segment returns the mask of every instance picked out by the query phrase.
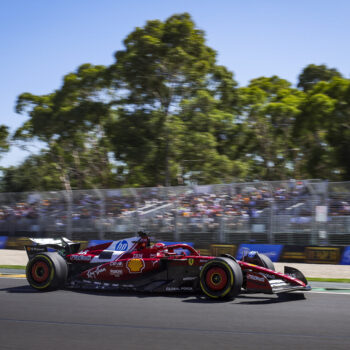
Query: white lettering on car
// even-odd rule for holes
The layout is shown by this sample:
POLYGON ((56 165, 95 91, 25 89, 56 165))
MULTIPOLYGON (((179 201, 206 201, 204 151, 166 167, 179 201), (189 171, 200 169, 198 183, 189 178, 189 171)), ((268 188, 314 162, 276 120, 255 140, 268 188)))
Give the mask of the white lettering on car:
POLYGON ((90 261, 92 258, 92 256, 82 255, 72 255, 71 257, 70 255, 70 260, 75 261, 90 261))
POLYGON ((113 269, 115 270, 110 270, 110 273, 112 276, 119 277, 123 274, 123 270, 119 269, 113 269))
POLYGON ((247 274, 247 278, 251 280, 253 280, 261 282, 265 282, 265 279, 263 277, 255 276, 257 275, 247 274))
POLYGON ((102 273, 106 271, 106 268, 99 266, 95 268, 88 271, 87 273, 87 277, 91 279, 93 279, 97 277, 102 273))

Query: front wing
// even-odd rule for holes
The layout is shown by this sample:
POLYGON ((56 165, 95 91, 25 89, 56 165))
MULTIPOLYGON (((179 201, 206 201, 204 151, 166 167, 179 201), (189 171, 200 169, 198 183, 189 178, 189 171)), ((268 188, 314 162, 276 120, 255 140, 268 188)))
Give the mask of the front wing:
POLYGON ((295 281, 285 280, 281 278, 276 278, 270 279, 262 273, 252 271, 248 271, 246 275, 246 292, 256 293, 275 294, 296 291, 311 291, 311 286, 295 278, 291 278, 295 281))

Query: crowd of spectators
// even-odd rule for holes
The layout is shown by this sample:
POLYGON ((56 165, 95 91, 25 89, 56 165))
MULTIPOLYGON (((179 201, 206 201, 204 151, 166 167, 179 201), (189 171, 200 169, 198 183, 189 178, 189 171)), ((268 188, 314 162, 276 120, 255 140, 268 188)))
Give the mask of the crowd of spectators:
POLYGON ((68 224, 74 230, 88 231, 121 232, 131 231, 140 227, 154 231, 204 231, 209 232, 217 230, 224 225, 226 229, 233 230, 241 228, 248 229, 254 224, 268 222, 271 215, 288 217, 291 224, 305 224, 311 221, 316 199, 328 206, 328 216, 350 216, 350 193, 333 193, 326 197, 312 194, 307 181, 289 181, 278 183, 262 183, 163 188, 162 187, 143 189, 73 191, 71 195, 61 192, 54 192, 30 194, 22 194, 22 199, 0 194, 0 233, 6 231, 12 233, 20 231, 38 232, 65 231, 68 224))

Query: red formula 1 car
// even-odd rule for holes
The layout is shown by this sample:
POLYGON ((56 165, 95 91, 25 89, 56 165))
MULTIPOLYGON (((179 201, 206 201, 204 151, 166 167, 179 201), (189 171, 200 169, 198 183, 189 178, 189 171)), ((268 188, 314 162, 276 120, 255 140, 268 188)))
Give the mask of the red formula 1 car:
POLYGON ((176 244, 168 246, 161 243, 157 243, 151 246, 149 237, 141 231, 139 236, 89 247, 83 250, 79 251, 80 244, 72 242, 66 239, 56 240, 33 240, 35 245, 26 247, 29 260, 26 269, 27 280, 32 287, 42 291, 63 288, 86 288, 128 290, 154 292, 203 292, 208 298, 219 299, 232 299, 242 291, 269 294, 296 291, 307 291, 311 289, 302 273, 294 268, 286 267, 284 274, 275 271, 273 264, 268 257, 257 252, 251 252, 240 261, 229 255, 224 255, 220 257, 202 256, 192 247, 186 244, 176 244))

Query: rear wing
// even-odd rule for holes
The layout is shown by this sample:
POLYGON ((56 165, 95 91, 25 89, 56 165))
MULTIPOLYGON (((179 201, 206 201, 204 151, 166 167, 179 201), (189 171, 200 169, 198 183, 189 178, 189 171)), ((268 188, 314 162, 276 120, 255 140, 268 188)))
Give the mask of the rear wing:
POLYGON ((36 254, 49 251, 56 251, 65 258, 67 255, 75 253, 79 251, 80 247, 80 243, 73 242, 68 239, 64 237, 58 239, 44 238, 40 239, 36 238, 30 238, 34 245, 26 245, 25 248, 29 259, 32 259, 36 254))

